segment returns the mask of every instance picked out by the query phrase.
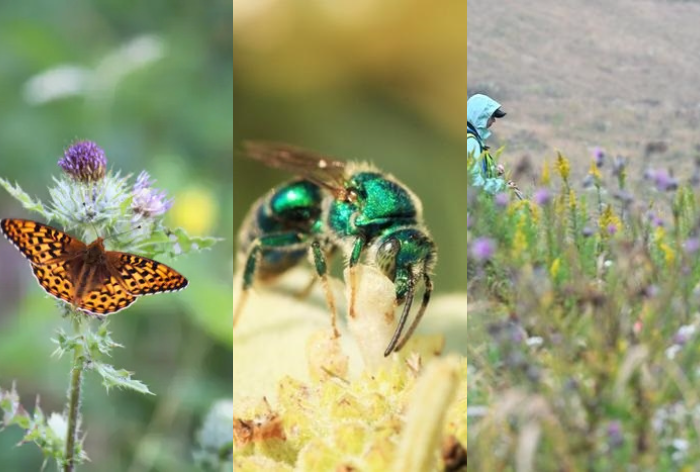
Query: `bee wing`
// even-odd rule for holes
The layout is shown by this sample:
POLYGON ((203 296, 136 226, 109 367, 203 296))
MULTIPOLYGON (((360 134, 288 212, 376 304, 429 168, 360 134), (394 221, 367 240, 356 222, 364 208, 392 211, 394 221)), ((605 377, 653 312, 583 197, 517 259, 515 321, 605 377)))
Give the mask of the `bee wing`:
POLYGON ((346 163, 305 149, 282 143, 247 141, 244 146, 246 156, 261 162, 270 167, 285 170, 309 180, 329 190, 336 195, 344 194, 346 178, 346 163))

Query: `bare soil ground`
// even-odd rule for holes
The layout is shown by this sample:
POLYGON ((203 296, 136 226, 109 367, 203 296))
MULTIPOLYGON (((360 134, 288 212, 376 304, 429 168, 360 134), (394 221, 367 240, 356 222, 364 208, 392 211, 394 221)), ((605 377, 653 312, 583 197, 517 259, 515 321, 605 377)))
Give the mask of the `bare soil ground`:
POLYGON ((500 102, 509 114, 493 127, 492 147, 507 144, 502 160, 507 164, 517 162, 523 155, 529 155, 535 164, 547 157, 551 162, 557 148, 570 158, 574 175, 583 176, 588 168, 593 147, 601 146, 611 155, 625 155, 638 170, 644 167, 645 150, 650 143, 664 143, 666 151, 650 155, 652 167, 671 167, 678 177, 689 173, 700 147, 700 1, 642 0, 541 0, 535 2, 479 0, 468 0, 468 92, 485 92, 500 102))

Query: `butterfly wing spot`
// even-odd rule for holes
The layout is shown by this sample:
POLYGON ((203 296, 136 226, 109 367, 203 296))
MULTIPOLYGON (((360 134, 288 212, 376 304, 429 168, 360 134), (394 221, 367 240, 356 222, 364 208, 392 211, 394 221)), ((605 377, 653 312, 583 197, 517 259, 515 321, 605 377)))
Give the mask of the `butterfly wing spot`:
POLYGON ((74 287, 71 281, 67 278, 67 274, 64 263, 60 263, 53 266, 48 267, 32 265, 33 272, 39 283, 50 295, 70 303, 72 302, 75 294, 74 287))
POLYGON ((2 219, 0 223, 0 229, 5 236, 31 263, 39 264, 83 250, 87 247, 81 242, 58 230, 49 226, 29 220, 15 219, 2 219))
POLYGON ((164 264, 145 258, 131 254, 123 253, 111 253, 118 256, 115 263, 116 268, 127 285, 129 292, 133 295, 144 295, 179 290, 186 287, 188 283, 187 279, 176 271, 164 264))
POLYGON ((110 277, 107 281, 98 288, 84 294, 78 304, 78 308, 91 313, 100 315, 114 313, 130 305, 136 301, 137 297, 125 291, 118 281, 114 277, 110 277))

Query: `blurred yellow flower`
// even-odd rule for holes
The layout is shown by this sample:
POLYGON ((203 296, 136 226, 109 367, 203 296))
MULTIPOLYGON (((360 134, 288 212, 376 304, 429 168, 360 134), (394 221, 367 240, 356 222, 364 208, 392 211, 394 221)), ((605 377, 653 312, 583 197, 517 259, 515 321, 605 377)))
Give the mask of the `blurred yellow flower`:
POLYGON ((622 228, 622 223, 620 219, 615 214, 612 208, 612 205, 607 205, 605 209, 601 215, 599 219, 599 226, 602 237, 607 237, 622 228))
POLYGON ((547 161, 545 161, 543 166, 541 178, 541 183, 544 187, 549 185, 551 180, 550 173, 549 165, 547 161))
POLYGON ((560 266, 560 258, 556 258, 552 263, 550 267, 550 274, 552 279, 556 279, 559 272, 560 266))
POLYGON ((570 164, 568 160, 559 152, 557 152, 557 162, 556 164, 557 170, 562 180, 567 181, 570 173, 570 164))
POLYGON ((596 185, 600 185, 600 182, 602 178, 600 171, 595 161, 596 160, 592 160, 590 168, 589 171, 589 175, 590 175, 594 178, 595 182, 596 185))
POLYGON ((218 206, 212 192, 201 187, 190 187, 178 193, 175 197, 175 204, 170 212, 170 217, 173 224, 183 228, 189 233, 195 235, 201 235, 208 234, 214 225, 214 221, 218 206))

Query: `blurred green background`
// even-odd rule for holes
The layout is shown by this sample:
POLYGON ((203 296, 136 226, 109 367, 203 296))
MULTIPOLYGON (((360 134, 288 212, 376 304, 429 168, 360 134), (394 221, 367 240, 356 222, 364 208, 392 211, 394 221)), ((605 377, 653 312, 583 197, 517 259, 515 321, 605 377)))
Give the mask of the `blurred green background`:
MULTIPOLYGON (((174 261, 163 260, 190 278, 190 285, 184 292, 149 297, 111 318, 112 337, 127 348, 114 351, 113 365, 131 371, 156 394, 148 397, 129 391, 105 392, 96 374, 88 372, 84 383, 83 430, 87 432, 85 447, 92 461, 78 469, 88 471, 192 471, 191 453, 195 432, 213 401, 231 396, 231 283, 233 267, 232 116, 232 82, 231 3, 225 2, 148 1, 144 2, 98 1, 36 2, 4 1, 0 6, 0 176, 19 184, 30 194, 47 201, 51 176, 59 173, 56 163, 65 148, 76 139, 92 139, 105 150, 111 168, 136 175, 145 168, 176 201, 166 223, 186 228, 191 234, 225 238, 210 251, 185 255, 174 261)), ((55 347, 50 340, 58 326, 66 326, 53 302, 37 285, 25 260, 4 238, 0 243, 0 387, 8 389, 15 380, 24 405, 31 410, 38 395, 44 412, 61 411, 65 402, 70 360, 50 356, 55 347)), ((42 463, 41 453, 34 444, 15 448, 22 432, 16 426, 0 432, 0 471, 37 471, 42 463)), ((0 217, 36 217, 26 212, 0 189, 0 217)))
MULTIPOLYGON (((466 60, 466 1, 449 0, 438 7, 430 0, 382 0, 285 2, 281 0, 233 1, 234 143, 238 147, 243 139, 254 139, 287 142, 346 160, 370 161, 383 170, 391 173, 414 191, 422 200, 426 223, 438 245, 438 261, 435 277, 435 295, 466 289, 466 103, 467 99, 466 60)), ((270 169, 239 156, 234 162, 234 225, 242 220, 250 205, 266 191, 290 178, 290 174, 270 169)))

